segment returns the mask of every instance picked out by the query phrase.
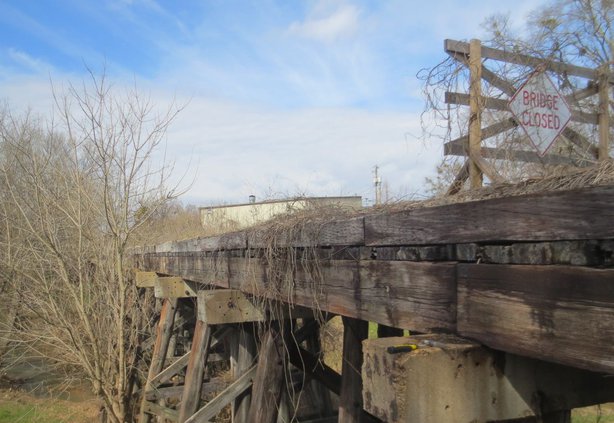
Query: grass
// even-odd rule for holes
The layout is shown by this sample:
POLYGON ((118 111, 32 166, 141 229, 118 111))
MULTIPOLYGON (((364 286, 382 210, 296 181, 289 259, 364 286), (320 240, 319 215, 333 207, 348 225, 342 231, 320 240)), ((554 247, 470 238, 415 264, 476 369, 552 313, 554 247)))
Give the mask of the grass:
POLYGON ((573 410, 572 415, 572 423, 614 423, 614 403, 610 403, 606 404, 603 404, 599 406, 595 406, 577 409, 573 410))
POLYGON ((78 402, 74 402, 50 398, 38 398, 21 391, 9 390, 0 390, 0 423, 88 423, 96 420, 98 412, 98 407, 93 401, 78 402))

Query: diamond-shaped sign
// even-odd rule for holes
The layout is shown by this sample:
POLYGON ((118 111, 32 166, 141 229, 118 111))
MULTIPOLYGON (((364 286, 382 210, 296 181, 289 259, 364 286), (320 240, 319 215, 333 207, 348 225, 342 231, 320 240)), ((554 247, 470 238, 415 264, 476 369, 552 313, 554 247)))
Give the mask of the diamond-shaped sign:
POLYGON ((510 110, 537 150, 539 155, 543 156, 563 130, 571 118, 571 111, 565 99, 556 88, 549 77, 543 71, 532 75, 528 79, 514 95, 509 103, 510 110))

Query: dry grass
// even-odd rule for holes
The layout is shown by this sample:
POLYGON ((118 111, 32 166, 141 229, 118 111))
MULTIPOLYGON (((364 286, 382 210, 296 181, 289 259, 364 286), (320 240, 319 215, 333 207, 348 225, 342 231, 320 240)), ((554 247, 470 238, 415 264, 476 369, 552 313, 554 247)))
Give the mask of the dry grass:
POLYGON ((97 401, 93 400, 75 402, 53 398, 41 398, 35 397, 23 391, 8 389, 2 389, 0 392, 0 423, 12 423, 16 422, 25 423, 89 423, 98 420, 100 405, 97 401))

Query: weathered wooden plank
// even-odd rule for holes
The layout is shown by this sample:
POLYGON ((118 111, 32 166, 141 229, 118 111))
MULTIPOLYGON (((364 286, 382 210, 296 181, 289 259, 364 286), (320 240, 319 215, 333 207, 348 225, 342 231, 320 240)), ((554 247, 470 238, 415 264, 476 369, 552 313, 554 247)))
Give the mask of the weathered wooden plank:
POLYGON ((154 386, 165 382, 169 380, 180 371, 185 367, 186 367, 189 359, 190 351, 189 351, 178 359, 176 361, 156 375, 150 382, 154 386))
POLYGON ((200 390, 202 386, 204 371, 207 362, 211 341, 211 326, 199 320, 197 320, 193 338, 191 352, 187 368, 183 394, 179 409, 179 423, 183 423, 197 411, 200 401, 200 390))
POLYGON ((250 407, 249 418, 249 423, 275 423, 277 418, 277 412, 281 395, 284 371, 286 366, 285 351, 283 344, 283 338, 280 332, 272 326, 265 334, 259 354, 257 369, 252 388, 252 402, 250 407))
MULTIPOLYGON (((582 77, 590 79, 596 79, 599 73, 594 69, 588 68, 536 57, 530 56, 516 52, 509 52, 488 47, 482 45, 481 50, 482 57, 531 67, 546 66, 546 68, 555 72, 582 77)), ((446 52, 458 53, 468 55, 469 53, 469 43, 448 39, 444 41, 444 48, 446 52)), ((610 73, 610 78, 614 77, 610 73)))
POLYGON ((387 245, 409 245, 498 241, 541 241, 556 240, 601 239, 614 237, 614 210, 611 206, 614 201, 614 186, 599 186, 566 191, 534 194, 447 205, 365 217, 366 244, 370 246, 387 245))
POLYGON ((451 330, 455 329, 456 277, 455 263, 431 263, 379 261, 322 261, 318 263, 317 272, 301 266, 294 270, 291 286, 284 280, 278 280, 270 277, 270 269, 261 261, 238 259, 229 259, 230 283, 234 288, 257 295, 276 298, 302 306, 406 329, 425 331, 438 329, 451 330))
MULTIPOLYGON (((238 336, 237 355, 233 372, 235 380, 249 370, 253 365, 255 361, 257 353, 255 326, 251 323, 244 323, 239 326, 238 331, 238 336)), ((249 410, 251 403, 251 389, 246 389, 234 399, 232 407, 232 423, 247 423, 249 416, 249 410)))
MULTIPOLYGON (((170 386, 159 387, 147 394, 147 399, 150 401, 155 401, 161 399, 173 399, 180 400, 183 393, 184 385, 176 385, 170 386)), ((212 393, 217 393, 227 388, 230 383, 221 377, 219 378, 213 378, 206 382, 203 382, 201 389, 201 400, 206 399, 206 396, 212 393)))
POLYGON ((158 277, 154 283, 154 294, 156 298, 183 298, 196 297, 196 295, 198 288, 194 282, 187 281, 180 277, 158 277))
POLYGON ((292 342, 288 345, 290 363, 300 369, 310 376, 322 383, 327 389, 336 394, 339 395, 341 390, 341 375, 328 366, 317 356, 301 347, 296 346, 296 344, 292 342))
POLYGON ((363 408, 362 391, 363 386, 361 372, 363 359, 362 346, 362 341, 368 338, 368 322, 345 317, 343 317, 344 330, 343 343, 343 355, 339 409, 339 423, 345 423, 360 422, 363 408))
POLYGON ((224 288, 228 288, 228 264, 225 255, 212 256, 201 252, 188 252, 176 253, 168 252, 166 253, 149 253, 137 256, 138 262, 138 266, 143 269, 159 269, 160 272, 168 275, 179 276, 186 280, 194 281, 204 285, 200 289, 206 288, 205 284, 224 288))
POLYGON ((315 222, 304 227, 278 234, 271 240, 269 234, 260 232, 258 230, 248 231, 248 247, 253 249, 268 248, 273 243, 275 247, 308 247, 317 245, 320 246, 341 246, 363 245, 364 241, 364 224, 362 216, 340 220, 336 220, 325 222, 315 222))
POLYGON ((143 405, 143 409, 146 413, 158 416, 166 420, 174 422, 178 422, 178 413, 176 410, 169 408, 147 401, 145 401, 143 405))
POLYGON ((556 362, 595 371, 614 372, 614 269, 600 269, 566 266, 546 266, 458 264, 458 331, 461 335, 477 340, 490 347, 535 358, 556 362))
MULTIPOLYGON (((332 414, 333 410, 330 393, 326 387, 317 379, 313 378, 310 383, 310 388, 313 394, 314 400, 314 406, 318 408, 320 416, 329 416, 332 414)), ((320 332, 321 322, 317 319, 303 319, 303 327, 315 325, 314 330, 308 332, 310 334, 306 339, 306 349, 312 353, 322 362, 324 355, 321 341, 320 332)), ((301 342, 297 339, 297 343, 301 342)))
MULTIPOLYGON (((483 108, 502 111, 509 111, 509 100, 505 99, 490 97, 481 97, 481 104, 483 108)), ((571 121, 582 123, 597 124, 599 123, 599 115, 595 113, 590 113, 575 109, 571 109, 571 121)), ((445 91, 445 102, 448 104, 469 105, 469 95, 464 93, 445 91)), ((569 101, 575 99, 574 94, 564 97, 569 101)))
MULTIPOLYGON (((363 394, 366 409, 387 422, 483 422, 508 421, 526 416, 565 412, 570 409, 611 401, 614 396, 614 379, 605 375, 489 349, 468 340, 449 335, 429 334, 402 338, 369 339, 363 343, 364 363, 362 367, 364 385, 363 394), (418 349, 411 352, 390 353, 387 348, 406 344, 418 345, 418 349)), ((533 418, 525 421, 535 423, 543 421, 533 418)))
POLYGON ((243 292, 235 289, 219 290, 200 291, 198 294, 198 319, 213 325, 262 321, 267 320, 269 316, 273 315, 276 319, 285 318, 292 318, 309 317, 313 316, 313 311, 300 307, 291 307, 273 302, 250 297, 243 292))
POLYGON ((163 368, 170 340, 175 318, 175 314, 177 306, 177 299, 167 299, 163 301, 162 308, 156 332, 155 339, 150 366, 148 374, 147 381, 143 390, 144 393, 141 405, 139 420, 140 423, 147 423, 149 420, 149 415, 147 410, 148 402, 146 399, 146 395, 152 388, 150 381, 161 372, 163 368))
POLYGON ((195 238, 186 240, 171 241, 155 246, 155 253, 174 252, 172 253, 199 251, 217 251, 237 249, 243 249, 247 247, 247 240, 246 233, 241 231, 223 234, 216 236, 195 238))
MULTIPOLYGON (((425 263, 407 262, 339 260, 320 260, 315 268, 313 262, 300 262, 297 269, 292 272, 293 278, 292 286, 274 276, 263 259, 223 258, 219 259, 228 270, 227 279, 219 281, 220 285, 240 290, 246 293, 268 297, 310 308, 325 310, 330 312, 401 328, 422 331, 438 329, 453 330, 455 326, 455 314, 456 292, 454 263, 425 263)), ((181 273, 182 266, 190 266, 185 255, 147 255, 143 265, 149 269, 156 269, 164 273, 181 273)), ((192 280, 200 282, 201 273, 192 272, 192 280)), ((207 274, 201 274, 203 278, 208 279, 207 274)))
MULTIPOLYGON (((482 147, 479 152, 483 157, 492 159, 517 161, 521 162, 546 164, 553 165, 572 165, 585 167, 594 164, 594 161, 580 158, 574 159, 564 156, 552 154, 547 154, 543 156, 539 156, 535 151, 517 150, 498 148, 486 147, 482 147)), ((467 156, 466 148, 456 140, 444 143, 444 155, 467 156)))
POLYGON ((155 283, 158 277, 156 272, 149 272, 137 271, 135 274, 135 278, 136 286, 142 288, 150 288, 155 286, 155 283))
POLYGON ((482 121, 481 117, 482 111, 480 104, 482 80, 481 72, 482 68, 481 47, 481 42, 476 39, 472 39, 469 48, 469 61, 468 65, 470 74, 469 80, 470 102, 470 112, 468 128, 468 141, 466 145, 469 158, 469 179, 470 187, 473 189, 482 187, 483 181, 483 174, 487 174, 484 168, 481 164, 480 148, 483 140, 482 131, 482 121))
POLYGON ((256 373, 257 366, 254 366, 233 382, 225 389, 185 421, 185 423, 205 423, 214 417, 228 404, 251 385, 256 373))

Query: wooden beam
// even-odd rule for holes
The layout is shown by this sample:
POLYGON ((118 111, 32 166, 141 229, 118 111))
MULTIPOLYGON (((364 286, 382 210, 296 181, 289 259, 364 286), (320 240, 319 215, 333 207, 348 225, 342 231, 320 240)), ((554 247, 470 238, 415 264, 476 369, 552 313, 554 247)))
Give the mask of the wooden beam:
MULTIPOLYGON (((510 129, 517 127, 518 125, 514 118, 509 117, 481 129, 481 134, 482 140, 484 140, 502 133, 510 129)), ((449 142, 451 143, 460 144, 465 146, 465 151, 467 151, 466 145, 469 141, 469 135, 464 135, 449 142)))
POLYGON ((313 311, 300 307, 293 307, 286 304, 251 297, 242 291, 235 289, 228 290, 214 290, 200 291, 198 294, 198 319, 215 325, 222 324, 249 322, 264 321, 270 318, 279 319, 301 317, 313 317, 313 311))
POLYGON ((482 141, 481 114, 482 109, 481 100, 481 89, 482 77, 481 72, 482 68, 481 49, 481 45, 480 41, 476 39, 472 39, 469 46, 470 94, 470 109, 467 151, 470 159, 469 168, 469 175, 470 187, 473 189, 480 188, 483 183, 483 170, 479 163, 480 155, 480 149, 482 141))
MULTIPOLYGON (((538 163, 552 165, 572 165, 582 167, 593 165, 595 161, 586 159, 573 159, 563 156, 551 154, 547 154, 541 158, 535 151, 517 150, 499 148, 481 147, 481 157, 499 160, 507 160, 532 163, 538 163)), ((455 141, 451 141, 444 144, 444 155, 467 156, 466 148, 460 143, 455 141)))
POLYGON ((610 158, 609 152, 610 148, 610 85, 608 81, 607 68, 606 66, 601 72, 599 83, 599 120, 598 124, 599 134, 598 159, 601 162, 610 158))
POLYGON ((139 419, 139 423, 146 423, 149 421, 147 394, 152 389, 151 380, 162 371, 166 357, 174 323, 176 309, 177 307, 177 299, 164 299, 158 324, 156 330, 155 341, 152 353, 152 358, 148 374, 147 381, 143 390, 143 395, 139 419))
POLYGON ((243 392, 250 387, 255 376, 257 367, 255 365, 251 368, 235 381, 233 382, 225 389, 185 421, 185 423, 204 423, 208 422, 214 417, 227 405, 243 392))
POLYGON ((285 368, 285 352, 282 334, 272 325, 266 333, 263 340, 259 355, 256 374, 253 384, 252 391, 252 401, 249 414, 249 423, 276 423, 279 404, 281 397, 281 393, 285 368))
MULTIPOLYGON (((483 64, 482 66, 481 72, 482 74, 482 78, 498 89, 502 92, 510 97, 512 97, 516 91, 516 87, 509 81, 505 79, 500 77, 495 73, 486 68, 483 64)), ((467 55, 461 54, 462 53, 447 52, 450 56, 459 62, 468 67, 468 60, 467 55)))
POLYGON ((289 351, 289 357, 291 364, 300 369, 320 382, 328 389, 338 395, 341 393, 341 375, 328 366, 317 356, 309 351, 297 346, 292 342, 288 345, 289 351))
POLYGON ((198 409, 200 401, 200 390, 202 386, 204 371, 207 361, 209 353, 211 340, 211 326, 201 320, 197 320, 193 338, 191 352, 187 368, 182 399, 179 409, 179 423, 183 423, 191 417, 198 409))
POLYGON ((152 386, 167 382, 169 380, 185 367, 186 367, 190 356, 190 351, 189 351, 178 359, 176 361, 156 375, 151 381, 152 386))
POLYGON ((571 128, 568 126, 562 131, 561 135, 577 146, 583 151, 587 152, 591 157, 598 158, 598 148, 589 141, 581 134, 571 128))
MULTIPOLYGON (((322 260, 318 262, 318 274, 322 279, 315 282, 314 276, 300 264, 296 270, 292 285, 280 290, 280 298, 308 308, 318 308, 329 312, 381 323, 396 327, 424 332, 439 329, 451 330, 455 329, 456 276, 455 263, 422 263, 402 261, 354 260, 322 260)), ((224 258, 227 267, 229 279, 220 283, 248 293, 264 295, 271 286, 269 268, 264 260, 235 258, 224 258)), ((198 276, 186 255, 146 255, 143 265, 170 274, 180 275, 187 269, 198 282, 198 276)), ((451 216, 444 215, 440 219, 449 220, 451 216)), ((370 233, 374 242, 381 242, 370 233)), ((402 231, 408 231, 408 227, 403 226, 402 231)), ((437 229, 431 225, 428 230, 437 229)), ((493 219, 491 213, 487 221, 493 219)), ((382 230, 377 234, 386 234, 382 230)), ((204 273, 203 279, 209 277, 204 273)), ((206 267, 201 271, 206 273, 206 267)))
MULTIPOLYGON (((314 400, 314 406, 319 408, 319 415, 324 417, 329 416, 333 413, 333 410, 330 393, 324 384, 315 378, 312 378, 309 387, 313 394, 314 400)), ((311 331, 305 342, 307 350, 314 354, 320 361, 323 361, 324 355, 320 335, 321 320, 315 319, 303 319, 303 323, 308 325, 313 322, 315 325, 315 330, 311 331)), ((298 339, 295 342, 300 343, 298 339)))
POLYGON ((158 277, 156 272, 135 271, 135 278, 136 286, 142 288, 153 288, 158 277))
POLYGON ((496 241, 532 241, 598 239, 614 238, 614 211, 611 206, 614 201, 614 186, 598 186, 573 190, 533 194, 454 204, 365 217, 366 244, 371 246, 444 244, 496 241), (475 219, 481 221, 480 225, 475 225, 475 219))
MULTIPOLYGON (((569 409, 611 401, 614 396, 614 379, 605 375, 493 350, 471 341, 454 336, 441 334, 426 334, 417 336, 392 338, 370 339, 363 343, 363 394, 366 409, 384 421, 395 422, 508 422, 526 416, 546 416, 566 413, 569 409), (417 350, 410 352, 390 352, 389 348, 408 344, 417 345, 417 350)), ((532 417, 528 422, 542 422, 532 417)))
MULTIPOLYGON (((481 56, 487 58, 525 66, 536 67, 545 66, 547 70, 550 70, 557 73, 564 73, 570 75, 583 77, 589 79, 596 79, 599 73, 594 69, 572 65, 543 58, 534 57, 519 53, 505 51, 483 46, 481 46, 481 56)), ((445 51, 449 53, 458 53, 466 55, 470 53, 470 44, 465 42, 448 39, 446 39, 444 45, 445 51)), ((612 78, 614 77, 611 73, 608 77, 612 78)))
POLYGON ((154 287, 154 294, 156 298, 191 298, 195 297, 198 290, 197 284, 193 282, 187 281, 180 277, 159 277, 155 280, 154 287))
MULTIPOLYGON (((446 195, 453 195, 459 192, 462 188, 465 182, 469 176, 469 160, 465 160, 462 166, 446 193, 446 195)), ((464 152, 464 149, 461 145, 461 147, 464 152)))
POLYGON ((153 415, 158 416, 163 419, 173 422, 177 422, 178 414, 176 410, 166 407, 147 401, 143 402, 143 411, 149 414, 153 415))
MULTIPOLYGON (((291 231, 275 238, 275 247, 307 247, 314 246, 315 244, 323 246, 335 246, 340 245, 344 246, 357 245, 362 245, 364 241, 363 223, 361 217, 332 221, 317 222, 317 231, 305 230, 291 231)), ((251 230, 248 236, 248 248, 265 248, 269 247, 269 234, 265 232, 261 232, 257 230, 251 230)))
MULTIPOLYGON (((502 111, 510 111, 509 106, 509 100, 491 97, 482 97, 481 105, 487 109, 502 111)), ((588 113, 575 109, 571 109, 571 121, 582 123, 595 124, 595 125, 599 123, 599 116, 595 113, 588 113)), ((456 92, 451 92, 445 91, 445 103, 449 104, 466 105, 470 105, 470 97, 468 94, 456 92)), ((574 95, 572 94, 564 97, 567 99, 575 99, 574 95)))
MULTIPOLYGON (((155 401, 161 399, 168 399, 181 400, 184 387, 183 385, 178 385, 174 386, 159 387, 147 394, 147 399, 150 401, 155 401)), ((203 383, 201 389, 201 400, 205 399, 208 394, 216 393, 216 394, 225 389, 229 386, 229 382, 228 382, 222 378, 213 378, 208 381, 203 383)))
MULTIPOLYGON (((251 323, 242 323, 238 329, 238 340, 236 366, 233 372, 236 380, 248 371, 254 364, 257 353, 257 348, 255 335, 256 327, 251 323)), ((251 389, 246 389, 234 399, 232 407, 232 423, 246 423, 249 418, 249 411, 251 403, 251 389)))
POLYGON ((360 422, 363 408, 362 391, 363 385, 362 383, 361 370, 363 358, 362 349, 362 341, 368 338, 368 322, 345 317, 343 317, 344 330, 343 341, 343 355, 340 398, 339 405, 339 422, 343 423, 360 422))
POLYGON ((595 371, 614 373, 614 346, 611 341, 614 337, 614 269, 597 269, 572 266, 487 265, 458 264, 458 333, 481 342, 491 347, 527 356, 556 362, 595 371))

